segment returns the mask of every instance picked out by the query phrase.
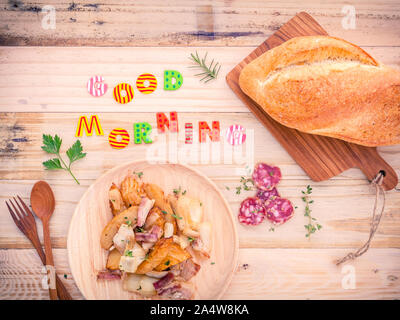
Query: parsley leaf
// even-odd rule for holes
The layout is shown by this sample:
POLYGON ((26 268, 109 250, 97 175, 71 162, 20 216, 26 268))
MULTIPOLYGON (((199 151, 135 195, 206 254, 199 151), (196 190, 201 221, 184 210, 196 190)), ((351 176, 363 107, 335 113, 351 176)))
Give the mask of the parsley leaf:
POLYGON ((66 152, 67 155, 71 163, 77 160, 84 158, 86 155, 87 154, 82 152, 83 149, 80 140, 77 140, 66 152))
POLYGON ((71 170, 71 164, 77 160, 84 158, 87 154, 82 152, 82 146, 80 141, 78 140, 68 149, 66 153, 69 159, 69 164, 67 165, 62 158, 60 154, 60 148, 62 143, 62 139, 57 135, 53 137, 50 135, 43 134, 43 146, 41 146, 42 150, 48 153, 57 155, 57 157, 43 162, 44 167, 48 170, 59 170, 59 169, 68 171, 77 183, 80 184, 79 182, 73 174, 71 170))
POLYGON ((180 220, 183 218, 174 214, 172 214, 173 217, 180 220))
POLYGON ((42 149, 48 153, 53 154, 58 154, 59 152, 62 141, 62 139, 57 135, 55 135, 54 139, 51 135, 47 135, 43 134, 43 142, 44 146, 41 147, 42 149))
POLYGON ((53 158, 55 159, 46 160, 48 161, 43 162, 44 167, 45 165, 46 170, 52 170, 59 169, 63 169, 61 165, 60 160, 57 158, 53 158))

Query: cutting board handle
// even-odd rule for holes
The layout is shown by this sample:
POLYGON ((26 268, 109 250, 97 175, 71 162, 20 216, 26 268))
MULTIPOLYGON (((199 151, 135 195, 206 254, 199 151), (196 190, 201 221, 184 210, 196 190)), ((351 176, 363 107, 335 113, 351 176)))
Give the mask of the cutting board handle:
POLYGON ((358 165, 357 165, 370 181, 375 178, 375 177, 380 171, 384 171, 383 188, 386 190, 391 190, 397 186, 398 182, 398 177, 396 173, 392 167, 380 156, 375 148, 359 146, 354 147, 354 144, 352 149, 357 153, 358 165))

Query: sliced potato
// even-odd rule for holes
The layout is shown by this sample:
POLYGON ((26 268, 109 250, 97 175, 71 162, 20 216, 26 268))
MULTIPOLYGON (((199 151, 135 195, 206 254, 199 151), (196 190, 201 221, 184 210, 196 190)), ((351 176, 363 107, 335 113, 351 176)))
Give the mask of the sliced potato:
POLYGON ((145 259, 146 252, 145 251, 138 243, 133 240, 129 242, 134 244, 132 246, 128 244, 124 254, 121 258, 120 261, 120 270, 127 272, 132 273, 136 272, 137 268, 145 259))
POLYGON ((141 280, 140 283, 140 287, 138 291, 141 295, 148 297, 150 297, 156 295, 157 293, 154 287, 153 283, 157 282, 158 280, 159 279, 149 277, 145 275, 143 275, 141 280))
POLYGON ((128 273, 126 277, 124 278, 123 283, 123 289, 127 291, 138 293, 144 296, 149 297, 156 295, 156 291, 153 285, 153 283, 159 280, 159 279, 149 277, 145 275, 137 275, 139 274, 128 273))
POLYGON ((174 226, 174 235, 176 232, 176 222, 174 217, 174 213, 168 200, 165 196, 163 190, 158 186, 154 184, 150 184, 148 183, 143 186, 144 190, 149 198, 155 200, 155 206, 159 207, 161 210, 165 212, 165 218, 166 222, 171 222, 174 226))
POLYGON ((126 208, 124 201, 123 201, 121 193, 118 187, 113 183, 109 191, 109 197, 110 207, 112 212, 114 216, 127 209, 126 208))
POLYGON ((162 271, 171 267, 190 258, 192 258, 191 257, 190 253, 185 250, 181 248, 181 246, 175 243, 171 244, 173 245, 170 245, 168 253, 166 257, 162 260, 160 264, 156 266, 154 270, 157 271, 162 271))
POLYGON ((172 238, 164 239, 166 238, 161 238, 155 245, 151 252, 148 254, 148 258, 140 264, 136 271, 137 274, 143 274, 147 273, 151 271, 163 261, 168 254, 170 246, 174 243, 173 242, 172 238))
POLYGON ((147 217, 146 222, 144 228, 146 230, 150 230, 154 225, 158 226, 162 229, 164 229, 165 222, 166 222, 165 218, 165 214, 163 213, 162 212, 160 208, 156 206, 154 206, 149 213, 147 217))
POLYGON ((121 256, 120 252, 116 249, 112 249, 114 250, 110 251, 108 256, 107 261, 106 268, 110 270, 119 270, 119 267, 121 256))
POLYGON ((113 217, 113 218, 105 227, 102 232, 100 240, 101 247, 107 250, 113 245, 113 239, 122 224, 130 220, 132 224, 135 224, 137 220, 138 208, 137 206, 132 206, 124 211, 113 217))
POLYGON ((126 207, 135 206, 139 205, 141 201, 141 197, 145 195, 143 190, 138 181, 131 175, 129 175, 122 181, 121 186, 121 192, 122 198, 126 206, 126 207))
POLYGON ((203 210, 202 203, 197 199, 191 198, 185 195, 180 195, 179 198, 169 194, 168 198, 170 202, 174 212, 177 217, 177 224, 180 231, 187 236, 192 237, 198 237, 199 235, 198 229, 202 219, 203 215, 203 210))
POLYGON ((138 291, 140 287, 140 282, 142 278, 142 275, 133 274, 131 273, 127 273, 123 280, 123 289, 126 291, 134 292, 138 292, 138 291))
POLYGON ((122 223, 116 234, 113 238, 113 244, 116 249, 122 254, 125 250, 126 244, 127 239, 131 237, 135 238, 134 237, 135 235, 132 227, 125 223, 122 223))

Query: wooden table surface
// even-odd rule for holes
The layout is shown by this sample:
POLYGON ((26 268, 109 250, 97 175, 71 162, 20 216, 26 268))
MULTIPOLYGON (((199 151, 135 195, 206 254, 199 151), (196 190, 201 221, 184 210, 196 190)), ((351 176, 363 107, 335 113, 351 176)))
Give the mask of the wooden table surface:
MULTIPOLYGON (((224 299, 400 299, 400 192, 393 190, 387 193, 386 209, 377 233, 367 254, 349 264, 350 268, 335 267, 333 261, 361 245, 368 238, 374 195, 368 182, 359 170, 351 169, 328 181, 314 183, 227 87, 225 76, 244 56, 299 11, 307 11, 332 35, 355 42, 385 64, 400 68, 400 1, 353 1, 357 16, 355 30, 342 29, 342 8, 348 1, 286 1, 167 1, 127 1, 112 0, 99 4, 84 0, 75 2, 49 1, 0 0, 0 91, 0 299, 48 299, 48 291, 42 288, 42 267, 36 252, 14 224, 4 204, 5 200, 17 194, 27 201, 34 182, 40 179, 48 181, 53 188, 57 203, 51 223, 52 242, 57 271, 76 300, 83 298, 75 284, 69 269, 66 246, 67 232, 72 213, 83 192, 100 174, 122 162, 146 157, 148 146, 130 144, 125 150, 113 150, 108 146, 107 135, 115 127, 131 128, 134 121, 147 121, 155 126, 155 112, 177 111, 181 128, 184 122, 193 122, 196 130, 198 120, 219 120, 223 129, 236 122, 255 132, 254 160, 276 164, 282 169, 283 178, 278 190, 298 207, 293 220, 271 232, 267 224, 254 227, 238 226, 240 242, 239 266, 224 299), (74 141, 78 116, 93 114, 99 115, 105 133, 104 137, 84 137, 80 139, 88 156, 72 166, 81 183, 80 187, 65 172, 44 172, 41 162, 50 157, 40 149, 42 133, 60 134, 63 139, 63 151, 74 141), (105 76, 110 87, 124 81, 134 84, 137 76, 143 72, 152 72, 160 79, 165 68, 180 70, 185 78, 182 88, 175 92, 166 92, 160 89, 148 96, 137 94, 129 105, 116 105, 110 89, 103 98, 92 98, 85 89, 87 79, 96 73, 105 76), (208 54, 223 65, 218 80, 205 85, 200 83, 189 66, 188 55, 196 50, 208 54), (304 227, 305 220, 301 192, 309 183, 313 188, 313 214, 324 228, 307 240, 304 227), (46 30, 41 27, 41 7, 52 4, 56 9, 56 30, 46 30), (356 272, 355 288, 347 288, 341 284, 349 270, 356 272)), ((193 164, 216 183, 229 202, 235 215, 246 194, 236 195, 234 188, 238 187, 243 165, 218 164, 193 164)), ((378 148, 381 154, 400 175, 400 145, 378 148)))

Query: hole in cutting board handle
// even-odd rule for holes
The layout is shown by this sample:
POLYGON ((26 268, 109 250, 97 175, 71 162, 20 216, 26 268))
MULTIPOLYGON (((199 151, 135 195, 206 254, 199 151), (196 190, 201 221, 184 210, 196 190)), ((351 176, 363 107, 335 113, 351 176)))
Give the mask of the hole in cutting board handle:
POLYGON ((385 178, 386 174, 386 171, 384 170, 380 170, 379 173, 381 173, 385 178))

